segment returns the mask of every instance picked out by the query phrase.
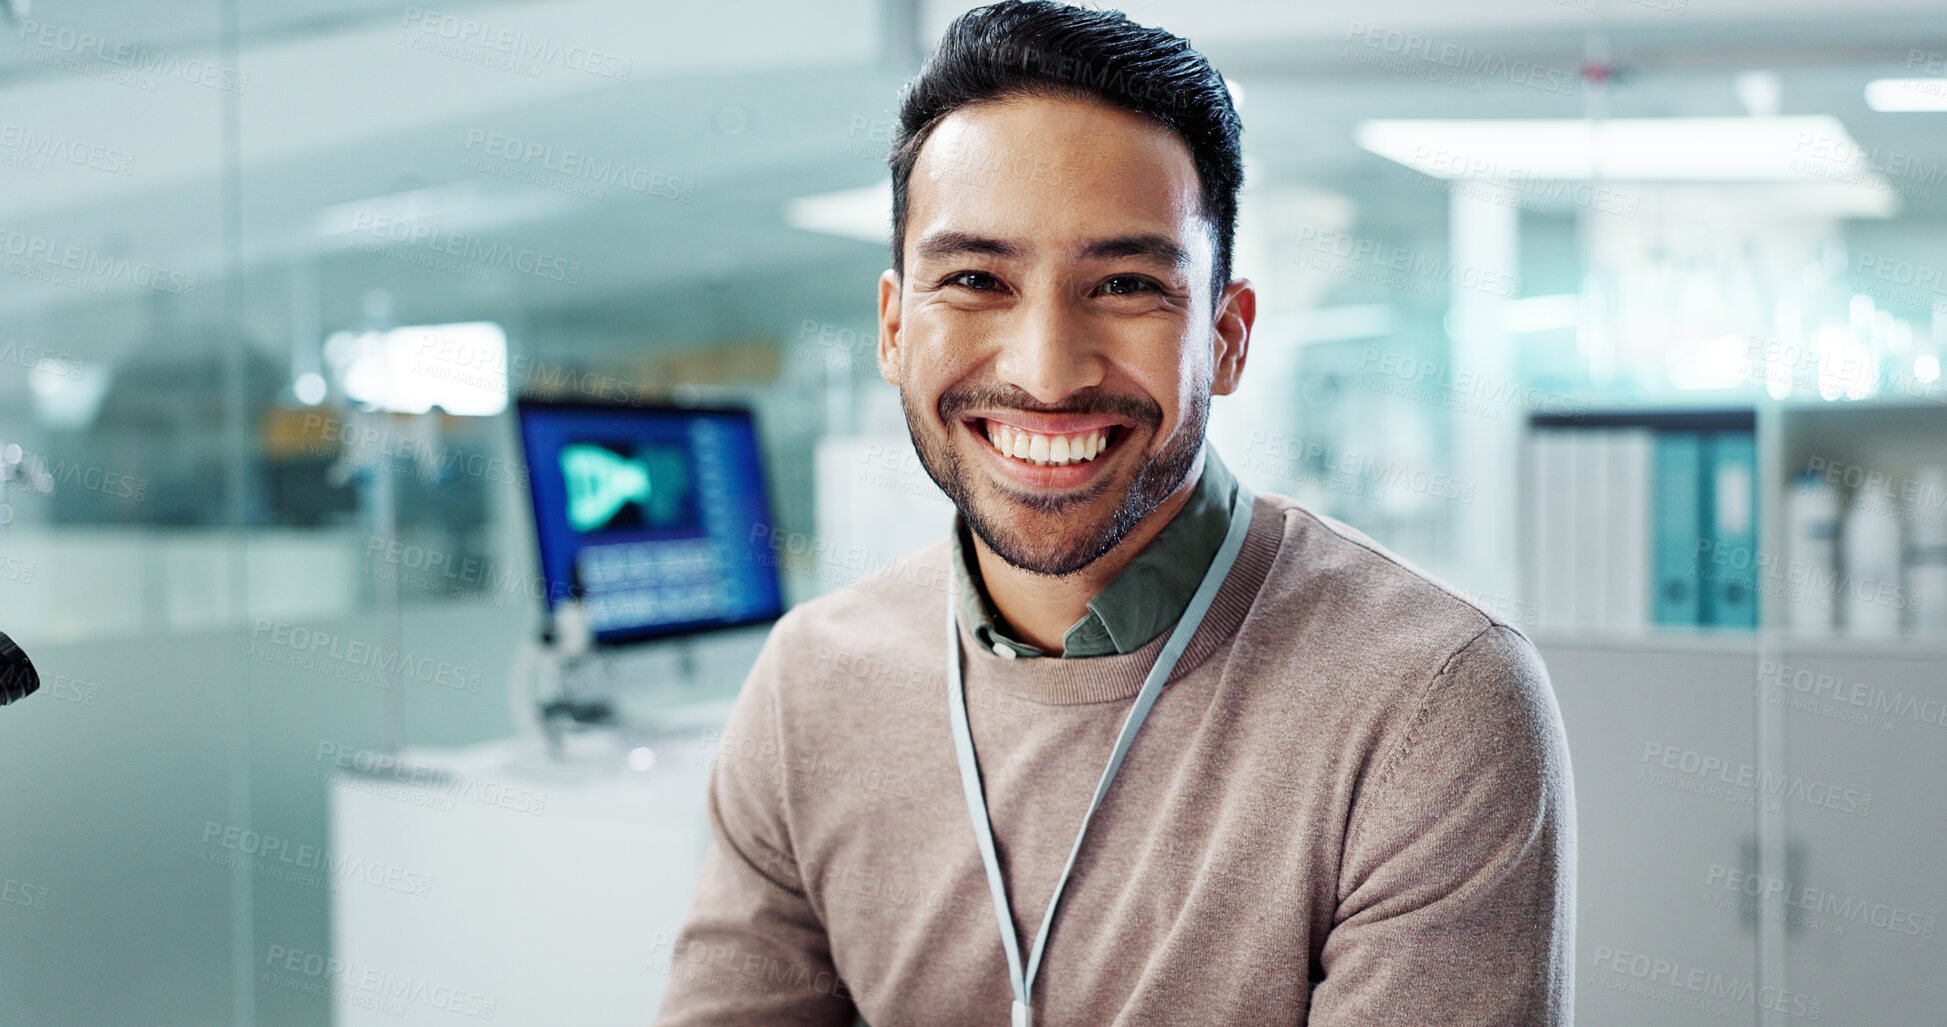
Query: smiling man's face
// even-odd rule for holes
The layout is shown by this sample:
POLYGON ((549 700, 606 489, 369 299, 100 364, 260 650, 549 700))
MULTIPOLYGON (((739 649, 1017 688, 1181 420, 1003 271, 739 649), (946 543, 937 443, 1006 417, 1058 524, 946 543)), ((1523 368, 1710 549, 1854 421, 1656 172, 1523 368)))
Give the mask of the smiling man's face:
POLYGON ((1173 132, 1134 113, 1087 101, 1022 97, 961 108, 943 119, 924 143, 910 175, 902 277, 887 270, 880 283, 880 367, 897 387, 921 462, 990 549, 1014 566, 1043 575, 1070 575, 1110 551, 1184 482, 1201 450, 1210 396, 1235 389, 1253 306, 1247 283, 1231 282, 1213 307, 1210 285, 1214 256, 1210 231, 1199 212, 1199 182, 1189 149, 1173 132))

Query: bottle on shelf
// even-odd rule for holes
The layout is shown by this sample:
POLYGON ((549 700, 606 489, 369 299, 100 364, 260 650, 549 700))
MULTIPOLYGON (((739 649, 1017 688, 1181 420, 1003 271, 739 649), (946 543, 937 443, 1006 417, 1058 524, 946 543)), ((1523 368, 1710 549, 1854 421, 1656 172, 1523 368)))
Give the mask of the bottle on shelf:
POLYGON ((1906 572, 1908 603, 1912 631, 1917 634, 1935 636, 1947 635, 1947 471, 1935 464, 1918 470, 1906 498, 1906 513, 1911 535, 1906 554, 1906 572))
POLYGON ((1838 542, 1841 495, 1815 471, 1805 469, 1792 481, 1786 502, 1788 574, 1779 591, 1787 612, 1787 626, 1793 633, 1824 636, 1834 628, 1838 597, 1831 585, 1838 572, 1838 542))
POLYGON ((1901 586, 1901 519, 1883 498, 1855 493, 1845 515, 1842 532, 1843 572, 1840 581, 1841 608, 1847 635, 1866 638, 1889 638, 1899 635, 1903 610, 1907 604, 1907 593, 1901 586))

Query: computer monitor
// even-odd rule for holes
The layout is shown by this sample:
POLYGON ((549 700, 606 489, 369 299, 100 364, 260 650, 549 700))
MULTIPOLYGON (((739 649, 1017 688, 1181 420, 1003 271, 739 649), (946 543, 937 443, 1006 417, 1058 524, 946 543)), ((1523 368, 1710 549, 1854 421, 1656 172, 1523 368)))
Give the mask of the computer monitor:
POLYGON ((579 599, 596 644, 613 645, 771 621, 782 614, 783 601, 771 545, 772 521, 755 427, 750 411, 741 408, 620 405, 522 399, 516 404, 550 616, 570 597, 579 599))

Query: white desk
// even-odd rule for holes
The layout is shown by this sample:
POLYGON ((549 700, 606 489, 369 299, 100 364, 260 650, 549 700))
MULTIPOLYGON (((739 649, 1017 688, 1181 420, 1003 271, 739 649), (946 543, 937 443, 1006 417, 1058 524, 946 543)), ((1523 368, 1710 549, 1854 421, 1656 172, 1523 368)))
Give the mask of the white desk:
POLYGON ((654 969, 685 915, 709 839, 704 800, 710 751, 700 732, 666 736, 651 745, 655 765, 646 771, 551 766, 512 740, 459 749, 406 751, 397 765, 377 765, 371 753, 334 772, 330 790, 331 855, 351 868, 335 873, 331 961, 322 972, 309 973, 303 958, 267 959, 263 969, 284 979, 257 986, 332 988, 334 1023, 341 1027, 482 1024, 642 1027, 658 1009, 667 976, 654 969))

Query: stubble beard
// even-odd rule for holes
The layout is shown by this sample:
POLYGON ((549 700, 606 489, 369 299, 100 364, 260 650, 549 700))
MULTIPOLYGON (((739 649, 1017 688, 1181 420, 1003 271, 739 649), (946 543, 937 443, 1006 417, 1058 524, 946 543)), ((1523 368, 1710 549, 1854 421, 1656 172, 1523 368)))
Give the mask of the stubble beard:
MULTIPOLYGON (((992 499, 982 502, 949 436, 959 423, 950 411, 976 406, 965 390, 950 390, 941 396, 939 423, 947 425, 947 436, 936 432, 931 421, 914 410, 904 389, 900 401, 919 460, 931 478, 953 502, 974 534, 1010 565, 1036 575, 1059 577, 1079 572, 1112 550, 1182 485, 1202 448, 1206 432, 1210 398, 1207 389, 1198 388, 1186 418, 1163 450, 1140 464, 1118 505, 1108 516, 1091 525, 1065 526, 1055 531, 1011 533, 1004 527, 1009 506, 1053 517, 1094 503, 1116 484, 1106 477, 1078 493, 1051 496, 989 488, 992 499)), ((1149 400, 1124 400, 1106 405, 1112 410, 1145 410, 1140 420, 1154 431, 1160 423, 1160 410, 1149 400)), ((1105 409, 1100 403, 1082 409, 1105 409)))

